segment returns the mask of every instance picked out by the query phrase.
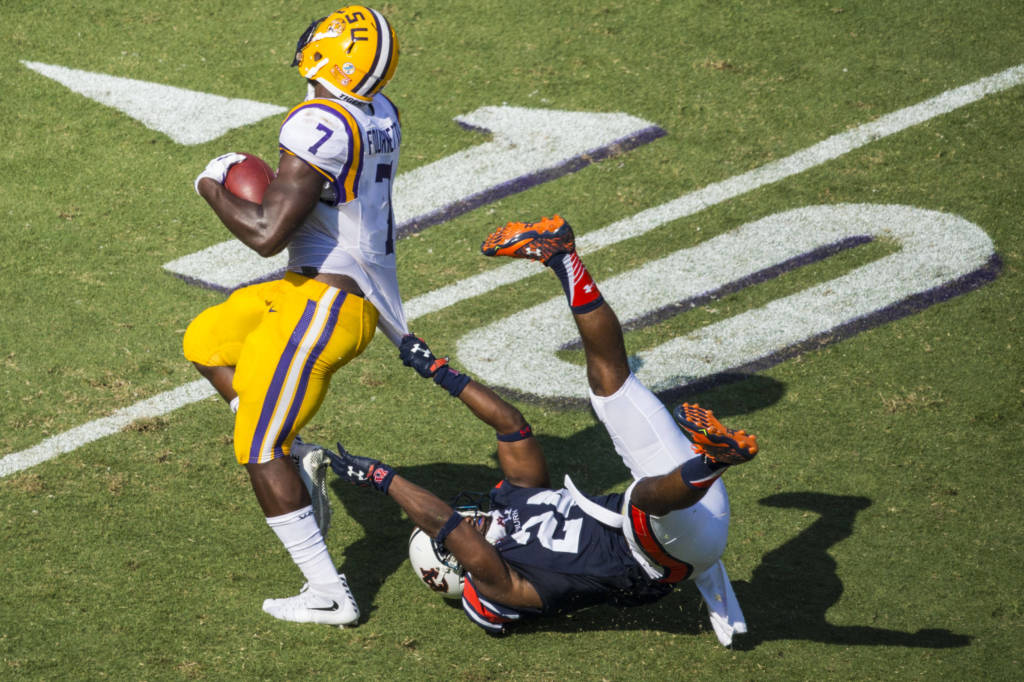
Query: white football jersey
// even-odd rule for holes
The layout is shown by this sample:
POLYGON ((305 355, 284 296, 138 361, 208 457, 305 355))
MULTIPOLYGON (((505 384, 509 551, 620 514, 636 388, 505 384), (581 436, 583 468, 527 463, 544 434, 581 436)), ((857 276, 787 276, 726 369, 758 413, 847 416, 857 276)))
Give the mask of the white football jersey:
POLYGON ((401 133, 397 108, 384 96, 378 93, 369 104, 358 105, 335 99, 310 99, 292 109, 281 126, 279 141, 280 151, 300 158, 324 176, 324 190, 320 202, 301 227, 292 235, 288 248, 288 270, 301 273, 304 266, 325 273, 343 274, 353 278, 380 313, 378 327, 397 345, 408 328, 397 282, 394 246, 394 220, 391 202, 392 184, 397 171, 401 133))

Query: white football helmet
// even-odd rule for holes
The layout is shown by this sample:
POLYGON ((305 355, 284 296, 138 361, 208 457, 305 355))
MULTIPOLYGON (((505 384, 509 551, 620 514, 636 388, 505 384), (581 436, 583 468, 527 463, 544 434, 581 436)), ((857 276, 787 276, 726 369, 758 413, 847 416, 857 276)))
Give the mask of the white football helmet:
MULTIPOLYGON (((448 599, 460 599, 463 592, 465 570, 451 552, 436 542, 425 532, 418 527, 413 530, 409 540, 409 558, 414 572, 419 580, 433 591, 448 599)), ((482 522, 489 515, 479 510, 460 510, 462 516, 478 519, 482 522)))

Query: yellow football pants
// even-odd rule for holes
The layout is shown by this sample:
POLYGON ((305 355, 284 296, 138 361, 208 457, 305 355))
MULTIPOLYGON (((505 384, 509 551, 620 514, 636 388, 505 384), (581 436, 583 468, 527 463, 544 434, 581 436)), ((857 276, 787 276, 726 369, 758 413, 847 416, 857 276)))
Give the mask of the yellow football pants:
POLYGON ((262 463, 288 454, 293 438, 322 405, 332 374, 364 350, 374 335, 378 316, 375 306, 358 295, 348 293, 289 271, 283 279, 247 286, 232 293, 227 300, 202 312, 188 327, 182 343, 186 359, 202 365, 235 367, 233 386, 239 397, 234 434, 235 454, 240 463, 262 463))

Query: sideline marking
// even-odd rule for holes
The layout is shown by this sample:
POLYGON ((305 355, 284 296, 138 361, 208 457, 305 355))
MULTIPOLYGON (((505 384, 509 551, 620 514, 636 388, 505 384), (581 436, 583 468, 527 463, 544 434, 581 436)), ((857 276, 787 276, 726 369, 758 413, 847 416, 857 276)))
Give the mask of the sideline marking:
MULTIPOLYGON (((994 75, 948 91, 918 104, 882 116, 874 121, 835 135, 796 153, 720 182, 715 183, 602 228, 575 237, 581 250, 589 253, 650 231, 668 222, 689 216, 733 198, 808 170, 863 146, 977 101, 988 95, 997 93, 1024 83, 1024 63, 994 75)), ((413 298, 404 303, 409 319, 438 311, 459 302, 541 272, 533 261, 515 261, 413 298)))
POLYGON ((108 417, 101 418, 46 439, 37 445, 25 450, 7 455, 0 459, 0 477, 31 467, 109 435, 117 433, 136 420, 161 416, 181 407, 215 395, 215 391, 205 379, 200 379, 141 401, 130 406, 116 411, 108 417))
MULTIPOLYGON (((578 238, 589 252, 653 229, 670 220, 680 218, 826 162, 867 144, 1000 92, 1024 83, 1024 63, 881 117, 877 120, 833 136, 806 149, 728 180, 716 183, 578 238)), ((120 430, 134 419, 156 417, 213 395, 213 388, 197 389, 205 380, 198 380, 177 389, 163 393, 116 412, 109 417, 93 421, 49 439, 27 450, 6 455, 0 461, 0 477, 35 465, 120 430), (132 419, 120 423, 130 413, 132 419)), ((536 273, 529 262, 517 262, 411 299, 405 303, 409 320, 440 310, 462 300, 536 273)))

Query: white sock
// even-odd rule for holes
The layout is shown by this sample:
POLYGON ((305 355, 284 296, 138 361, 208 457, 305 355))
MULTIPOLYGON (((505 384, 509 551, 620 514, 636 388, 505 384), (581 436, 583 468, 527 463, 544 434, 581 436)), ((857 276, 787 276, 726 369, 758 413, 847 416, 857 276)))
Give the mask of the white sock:
POLYGON ((328 595, 335 595, 342 589, 341 582, 320 531, 311 504, 301 509, 282 515, 266 518, 267 523, 277 535, 295 563, 303 573, 313 592, 328 595))
POLYGON ((229 406, 233 413, 237 413, 239 406, 240 401, 238 395, 230 401, 229 406))

